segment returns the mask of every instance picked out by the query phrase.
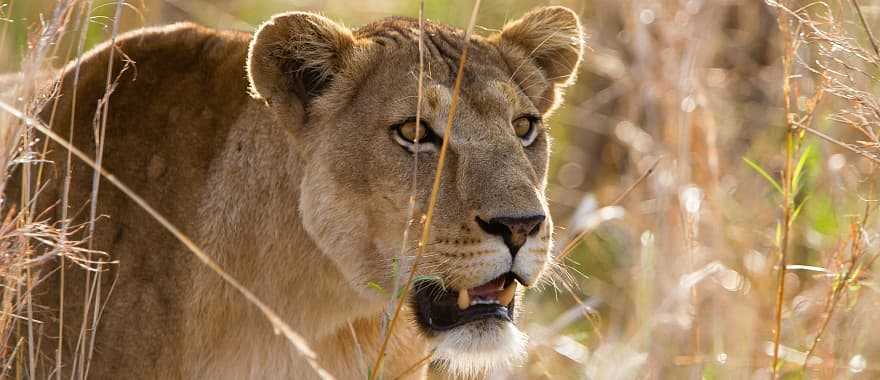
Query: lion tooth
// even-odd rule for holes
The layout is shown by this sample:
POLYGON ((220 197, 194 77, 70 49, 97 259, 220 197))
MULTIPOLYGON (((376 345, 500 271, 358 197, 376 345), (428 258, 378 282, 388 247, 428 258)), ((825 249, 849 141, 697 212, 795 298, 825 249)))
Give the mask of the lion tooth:
POLYGON ((459 309, 463 310, 467 309, 470 305, 471 300, 467 289, 462 289, 460 290, 459 291, 458 298, 458 302, 457 302, 459 309))
POLYGON ((506 286, 499 295, 499 300, 502 306, 509 306, 514 298, 517 285, 517 281, 511 281, 511 283, 506 286))

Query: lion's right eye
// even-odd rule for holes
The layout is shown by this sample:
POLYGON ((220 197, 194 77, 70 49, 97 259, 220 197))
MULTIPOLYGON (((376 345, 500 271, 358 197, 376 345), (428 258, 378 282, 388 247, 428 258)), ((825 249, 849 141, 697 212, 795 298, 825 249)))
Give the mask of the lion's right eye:
POLYGON ((429 127, 423 122, 419 124, 412 120, 397 125, 393 127, 393 135, 396 142, 412 152, 416 152, 416 144, 419 151, 433 150, 437 138, 429 127))
POLYGON ((398 132, 400 136, 409 142, 414 143, 416 142, 423 143, 428 133, 426 128, 422 125, 418 125, 415 121, 404 123, 404 124, 398 127, 398 132))

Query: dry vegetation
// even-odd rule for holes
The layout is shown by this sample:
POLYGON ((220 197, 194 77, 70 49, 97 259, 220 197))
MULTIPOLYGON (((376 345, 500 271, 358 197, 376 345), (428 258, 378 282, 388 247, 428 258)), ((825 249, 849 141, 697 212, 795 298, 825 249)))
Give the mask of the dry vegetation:
MULTIPOLYGON (((581 13, 591 46, 578 83, 568 94, 567 105, 551 121, 556 141, 550 191, 560 250, 571 277, 554 288, 529 293, 529 312, 522 326, 531 334, 529 363, 502 378, 663 378, 880 378, 880 333, 876 321, 880 306, 880 289, 874 269, 878 255, 877 166, 880 152, 880 2, 864 0, 795 1, 675 0, 609 1, 561 1, 581 13)), ((56 68, 117 31, 187 19, 225 28, 248 28, 274 13, 292 9, 316 10, 353 25, 390 14, 418 15, 418 1, 376 1, 353 12, 347 2, 266 1, 132 0, 126 3, 110 0, 0 0, 0 72, 22 73, 0 78, 0 173, 22 164, 21 175, 40 177, 44 141, 35 140, 25 121, 37 98, 39 86, 56 68)), ((68 238, 87 226, 45 223, 56 210, 6 210, 0 228, 0 378, 26 378, 36 365, 54 365, 52 358, 35 358, 43 330, 29 298, 47 272, 59 270, 58 257, 98 276, 107 256, 89 249, 89 243, 68 238)), ((523 1, 496 0, 483 2, 476 24, 494 27, 536 5, 523 1)), ((467 27, 472 1, 427 2, 425 17, 467 27)), ((82 326, 81 365, 87 365, 91 326, 82 326)), ((40 195, 39 187, 24 192, 23 204, 40 195)), ((98 310, 103 299, 67 300, 86 303, 98 310)))

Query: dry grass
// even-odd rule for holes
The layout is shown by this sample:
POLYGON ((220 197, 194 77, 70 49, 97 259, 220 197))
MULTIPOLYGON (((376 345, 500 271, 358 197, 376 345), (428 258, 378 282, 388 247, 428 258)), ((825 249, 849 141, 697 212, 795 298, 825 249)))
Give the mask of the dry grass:
MULTIPOLYGON (((880 376, 880 335, 875 322, 880 306, 875 268, 878 255, 876 165, 880 160, 880 53, 877 40, 880 5, 877 1, 769 2, 651 0, 635 2, 573 0, 564 3, 581 13, 589 35, 590 50, 579 83, 569 91, 567 105, 551 122, 557 140, 550 188, 560 253, 572 276, 571 287, 529 293, 529 312, 522 324, 531 336, 529 363, 501 377, 532 378, 875 378, 880 376)), ((212 20, 236 20, 235 25, 254 25, 272 13, 294 8, 289 2, 216 1, 205 16, 189 1, 60 1, 0 0, 0 70, 25 74, 0 81, 0 98, 8 107, 0 115, 0 149, 3 173, 20 164, 22 175, 40 177, 45 141, 35 141, 24 121, 7 110, 32 110, 39 78, 96 42, 144 24, 191 19, 212 25, 212 20)), ((107 256, 67 237, 89 225, 48 224, 45 210, 25 209, 5 213, 0 231, 0 274, 3 284, 0 306, 0 377, 24 378, 39 365, 54 365, 53 360, 36 358, 41 335, 58 333, 42 329, 29 297, 47 272, 64 269, 43 265, 56 256, 98 276, 107 256)), ((383 1, 351 13, 344 2, 329 2, 317 9, 353 25, 389 14, 419 14, 418 1, 383 1)), ((483 4, 477 24, 495 26, 533 6, 526 1, 500 0, 483 4)), ((445 5, 426 4, 425 17, 466 26, 474 2, 454 1, 445 5)), ((82 326, 80 374, 87 372, 90 326, 82 326)), ((90 304, 92 325, 99 323, 101 299, 65 300, 90 304)), ((24 192, 23 205, 40 196, 39 187, 24 192)))
MULTIPOLYGON (((388 343, 393 335, 396 324, 400 321, 402 308, 409 295, 426 246, 429 241, 434 212, 440 190, 441 180, 445 166, 450 136, 452 135, 455 118, 450 116, 444 129, 442 142, 438 156, 437 168, 435 172, 430 196, 422 224, 422 229, 418 244, 417 251, 402 287, 399 297, 388 303, 395 305, 393 314, 384 333, 384 337, 375 362, 371 368, 369 380, 373 380, 382 377, 382 365, 388 343)), ((465 43, 461 54, 453 87, 448 115, 456 115, 456 108, 458 104, 465 66, 468 56, 469 43, 465 43)), ((476 0, 471 15, 464 37, 465 41, 469 41, 473 32, 480 7, 480 0, 476 0)), ((424 68, 422 60, 423 49, 420 41, 420 78, 424 76, 424 68)), ((419 95, 423 91, 420 80, 419 95)), ((420 16, 420 28, 424 27, 420 16)), ((417 103, 421 104, 422 99, 420 96, 417 103)))
MULTIPOLYGON (((283 335, 321 378, 334 379, 331 375, 317 363, 317 357, 306 341, 267 305, 224 270, 194 242, 141 197, 101 166, 109 102, 116 84, 112 71, 115 49, 111 51, 104 94, 94 118, 96 145, 95 159, 71 145, 66 138, 55 133, 44 123, 22 110, 41 109, 36 104, 53 98, 40 93, 39 83, 30 80, 51 69, 42 66, 47 46, 59 46, 67 22, 79 1, 59 1, 49 23, 40 30, 39 41, 22 67, 22 80, 12 85, 10 100, 0 99, 0 107, 10 122, 0 125, 3 131, 15 137, 5 145, 12 153, 6 157, 14 158, 4 169, 20 164, 22 205, 36 204, 43 182, 31 180, 31 171, 41 172, 46 162, 38 158, 46 155, 45 144, 42 152, 32 150, 39 141, 35 136, 35 130, 68 151, 67 173, 60 206, 63 210, 59 228, 51 229, 44 223, 34 222, 34 212, 26 207, 13 218, 14 209, 2 226, 17 243, 3 246, 2 278, 10 285, 4 287, 0 324, 5 342, 16 341, 9 363, 2 373, 13 368, 12 359, 17 359, 15 372, 17 378, 37 376, 38 357, 41 334, 51 334, 47 330, 35 335, 35 325, 44 323, 34 318, 32 295, 42 278, 41 271, 61 271, 60 296, 63 306, 65 260, 70 259, 77 263, 74 254, 85 254, 86 258, 79 260, 94 267, 86 267, 85 300, 79 301, 87 305, 75 349, 72 376, 81 379, 88 378, 91 359, 94 349, 94 338, 106 300, 101 300, 100 277, 106 266, 116 263, 104 259, 107 254, 92 250, 91 238, 96 219, 98 185, 102 179, 114 186, 145 211, 185 246, 202 262, 242 295, 246 301, 257 307, 269 321, 276 332, 283 335), (86 249, 75 247, 68 238, 76 233, 79 227, 70 225, 70 220, 65 217, 68 207, 67 196, 70 183, 70 162, 74 157, 84 162, 94 170, 89 216, 87 224, 86 249), (28 355, 15 355, 23 342, 28 355), (59 257, 56 268, 39 262, 55 262, 53 256, 59 257), (20 323, 26 327, 26 341, 20 323), (34 182, 38 188, 28 188, 34 182)), ((120 0, 108 4, 115 5, 109 40, 114 43, 118 35, 122 9, 128 4, 120 0)), ((60 379, 63 341, 59 339, 53 373, 60 379)), ((93 10, 91 1, 85 1, 80 9, 86 22, 80 25, 89 25, 93 10)), ((81 38, 77 57, 82 56, 83 46, 81 38)), ((58 319, 63 327, 63 313, 60 309, 58 319)), ((85 27, 82 36, 89 30, 85 27)))

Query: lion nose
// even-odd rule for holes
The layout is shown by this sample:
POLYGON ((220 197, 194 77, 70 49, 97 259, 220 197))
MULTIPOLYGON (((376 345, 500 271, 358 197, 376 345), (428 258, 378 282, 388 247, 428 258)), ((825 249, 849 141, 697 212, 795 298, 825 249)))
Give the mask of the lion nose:
POLYGON ((492 218, 487 222, 478 217, 476 219, 479 226, 486 232, 490 234, 502 237, 504 242, 509 249, 511 255, 515 257, 518 251, 525 243, 528 237, 536 234, 540 229, 541 224, 546 219, 545 215, 535 215, 526 217, 500 217, 492 218))

